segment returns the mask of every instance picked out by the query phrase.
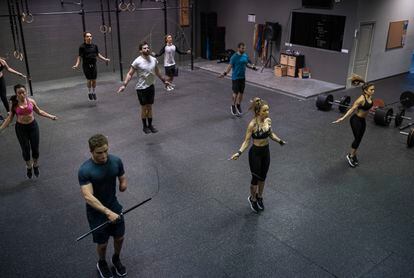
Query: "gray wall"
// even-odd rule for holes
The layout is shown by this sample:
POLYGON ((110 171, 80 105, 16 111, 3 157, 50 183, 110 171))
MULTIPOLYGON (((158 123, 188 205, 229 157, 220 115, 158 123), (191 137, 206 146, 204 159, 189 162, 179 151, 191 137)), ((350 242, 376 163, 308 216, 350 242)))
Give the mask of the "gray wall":
MULTIPOLYGON (((35 16, 35 21, 30 24, 24 23, 24 32, 32 80, 37 81, 50 80, 73 76, 83 76, 80 70, 76 71, 71 69, 77 56, 79 45, 83 42, 81 17, 78 13, 61 15, 35 16)), ((138 45, 141 40, 146 40, 151 43, 154 50, 158 51, 163 44, 164 30, 163 10, 151 10, 153 11, 125 12, 120 13, 121 41, 124 67, 128 68, 131 62, 138 54, 138 45)), ((13 44, 8 17, 0 17, 0 56, 6 57, 9 65, 21 72, 25 72, 24 62, 16 60, 13 56, 13 44)), ((40 12, 66 11, 79 10, 77 5, 66 5, 62 8, 59 0, 38 0, 29 2, 29 7, 33 13, 40 12)), ((111 43, 108 36, 108 55, 112 62, 108 67, 102 62, 98 63, 99 72, 112 71, 114 62, 117 72, 119 67, 116 25, 115 12, 112 16, 114 53, 111 49, 111 43)), ((93 41, 99 46, 100 52, 104 55, 103 35, 98 31, 101 23, 101 13, 86 14, 86 29, 94 34, 93 41)), ((186 47, 190 47, 190 27, 180 28, 178 24, 178 10, 171 8, 168 12, 168 31, 174 35, 181 30, 185 33, 186 42, 182 43, 186 47)), ((85 4, 85 11, 100 10, 99 0, 87 0, 85 4)), ((143 2, 135 0, 137 7, 164 7, 161 2, 143 2)), ((6 73, 7 85, 23 81, 13 75, 6 73)), ((8 14, 7 1, 0 1, 0 15, 8 14)), ((179 0, 168 0, 168 6, 175 7, 179 4, 179 0)), ((104 0, 104 5, 106 8, 106 0, 104 0)), ((116 1, 110 0, 111 4, 116 1)))
MULTIPOLYGON (((304 53, 306 66, 310 67, 312 77, 318 79, 345 85, 346 81, 350 57, 349 57, 353 43, 353 31, 355 27, 357 8, 357 0, 348 0, 335 3, 332 10, 316 9, 301 9, 301 0, 288 1, 282 0, 230 0, 226 1, 209 1, 208 11, 213 11, 218 13, 218 26, 226 26, 226 48, 231 48, 235 49, 238 42, 243 41, 247 43, 249 49, 249 55, 252 56, 253 27, 253 23, 247 22, 247 14, 256 14, 256 23, 263 23, 267 21, 279 22, 282 26, 281 50, 286 49, 284 43, 289 41, 291 13, 293 10, 305 12, 340 15, 346 16, 346 24, 343 44, 343 48, 349 50, 349 54, 295 45, 290 48, 304 53)), ((279 50, 275 50, 276 57, 279 57, 279 50)))
POLYGON ((410 0, 360 0, 358 11, 358 22, 375 22, 374 33, 372 44, 370 61, 368 67, 367 80, 375 80, 409 71, 412 53, 414 48, 414 1, 410 0), (409 20, 406 39, 404 47, 390 50, 385 50, 388 33, 389 23, 392 21, 400 21, 402 20, 409 20))

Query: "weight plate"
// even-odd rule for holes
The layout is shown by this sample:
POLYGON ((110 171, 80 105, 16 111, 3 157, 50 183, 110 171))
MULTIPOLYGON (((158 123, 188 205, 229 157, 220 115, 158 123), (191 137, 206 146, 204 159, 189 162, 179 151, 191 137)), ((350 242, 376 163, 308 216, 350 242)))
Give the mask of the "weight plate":
POLYGON ((405 111, 404 109, 402 110, 398 113, 395 116, 395 127, 399 127, 402 123, 404 119, 403 120, 402 116, 405 116, 405 111))
POLYGON ((378 125, 384 126, 388 126, 389 125, 391 121, 391 117, 393 114, 393 109, 391 108, 389 109, 376 109, 374 115, 374 122, 378 125))
POLYGON ((414 93, 410 91, 404 91, 400 96, 400 102, 402 106, 406 108, 410 108, 410 107, 414 106, 414 93))
POLYGON ((349 106, 351 102, 351 97, 349 96, 344 96, 340 98, 340 100, 338 108, 341 113, 345 113, 349 107, 349 106))
POLYGON ((409 147, 410 148, 414 146, 414 129, 411 129, 407 138, 407 147, 409 147))
POLYGON ((331 95, 319 95, 317 98, 316 103, 316 107, 320 110, 324 111, 328 111, 331 109, 333 100, 333 96, 331 95))

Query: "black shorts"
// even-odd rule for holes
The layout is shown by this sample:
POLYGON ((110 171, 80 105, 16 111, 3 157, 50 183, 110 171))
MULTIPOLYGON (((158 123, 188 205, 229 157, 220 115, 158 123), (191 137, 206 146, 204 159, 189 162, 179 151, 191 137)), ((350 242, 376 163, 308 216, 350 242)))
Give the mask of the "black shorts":
MULTIPOLYGON (((110 236, 117 238, 124 236, 125 232, 125 224, 123 216, 121 219, 112 224, 112 223, 107 225, 100 229, 92 233, 93 237, 93 242, 99 244, 104 244, 108 242, 110 236)), ((95 228, 101 224, 105 221, 107 221, 100 217, 99 218, 95 218, 89 214, 88 215, 88 221, 91 229, 95 228)))
POLYGON ((154 98, 155 92, 154 85, 151 85, 151 86, 145 89, 139 90, 137 90, 137 94, 140 105, 154 104, 154 98))
POLYGON ((170 66, 166 66, 165 69, 165 75, 170 77, 177 76, 176 73, 176 66, 174 65, 170 66))
POLYGON ((245 79, 235 79, 237 80, 232 80, 232 89, 235 94, 239 93, 243 94, 244 93, 245 85, 245 79))
POLYGON ((86 63, 88 64, 83 64, 83 71, 85 76, 87 80, 96 80, 97 78, 97 68, 96 63, 86 63))

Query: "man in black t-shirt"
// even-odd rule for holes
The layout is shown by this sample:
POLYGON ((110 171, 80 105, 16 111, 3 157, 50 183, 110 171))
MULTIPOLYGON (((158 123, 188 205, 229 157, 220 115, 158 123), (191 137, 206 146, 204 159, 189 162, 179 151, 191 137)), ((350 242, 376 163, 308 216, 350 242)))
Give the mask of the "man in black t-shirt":
POLYGON ((97 75, 97 71, 96 62, 98 56, 101 59, 106 62, 110 62, 110 59, 106 58, 99 53, 98 46, 92 43, 92 34, 89 32, 84 32, 84 42, 79 48, 79 53, 75 65, 71 68, 77 69, 80 63, 80 59, 82 58, 82 66, 84 74, 87 80, 88 94, 89 100, 96 100, 97 98, 95 92, 97 75))

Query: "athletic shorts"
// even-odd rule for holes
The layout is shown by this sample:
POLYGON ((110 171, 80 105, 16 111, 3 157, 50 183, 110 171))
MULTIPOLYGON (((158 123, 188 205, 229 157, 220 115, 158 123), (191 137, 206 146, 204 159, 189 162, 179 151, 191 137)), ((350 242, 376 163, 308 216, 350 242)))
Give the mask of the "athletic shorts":
POLYGON ((177 76, 176 73, 176 66, 174 65, 170 66, 166 66, 165 69, 165 75, 170 77, 177 76))
POLYGON ((85 76, 87 80, 96 80, 97 78, 97 68, 96 63, 89 63, 87 64, 83 64, 83 71, 85 76))
MULTIPOLYGON (((104 244, 108 242, 110 236, 117 238, 124 236, 125 232, 125 224, 123 216, 122 218, 114 223, 109 224, 96 231, 92 233, 93 237, 93 242, 99 244, 104 244)), ((88 216, 88 221, 91 229, 92 229, 98 226, 104 222, 104 221, 101 217, 97 218, 93 218, 89 213, 88 216)))
POLYGON ((154 85, 152 85, 149 87, 141 90, 137 90, 136 89, 138 98, 140 105, 154 104, 154 98, 155 92, 154 85))
POLYGON ((243 94, 244 93, 245 85, 245 79, 235 79, 237 80, 232 80, 232 89, 235 94, 239 93, 243 94))

